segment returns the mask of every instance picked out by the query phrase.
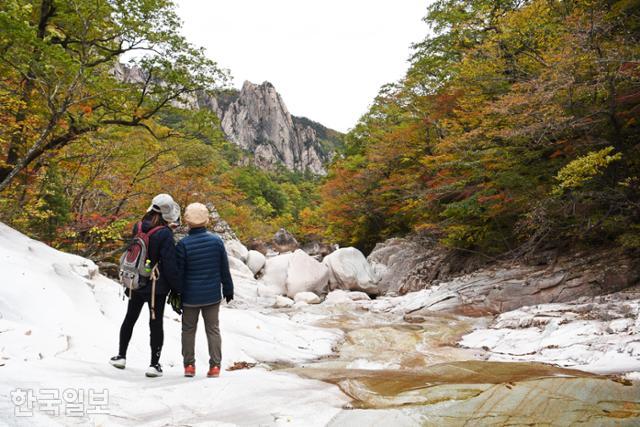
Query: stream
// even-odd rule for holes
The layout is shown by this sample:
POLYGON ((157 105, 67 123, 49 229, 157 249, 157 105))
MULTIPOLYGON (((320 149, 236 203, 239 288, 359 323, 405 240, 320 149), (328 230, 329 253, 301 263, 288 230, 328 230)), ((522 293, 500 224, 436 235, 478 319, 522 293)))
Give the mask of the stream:
POLYGON ((408 323, 401 315, 375 309, 369 301, 353 305, 309 306, 287 312, 292 319, 322 327, 340 329, 346 334, 332 356, 299 366, 272 366, 299 376, 335 384, 351 399, 351 403, 332 421, 332 425, 565 425, 640 425, 640 384, 541 363, 488 362, 484 351, 461 348, 456 344, 464 334, 487 324, 490 319, 482 317, 474 318, 441 313, 408 323))

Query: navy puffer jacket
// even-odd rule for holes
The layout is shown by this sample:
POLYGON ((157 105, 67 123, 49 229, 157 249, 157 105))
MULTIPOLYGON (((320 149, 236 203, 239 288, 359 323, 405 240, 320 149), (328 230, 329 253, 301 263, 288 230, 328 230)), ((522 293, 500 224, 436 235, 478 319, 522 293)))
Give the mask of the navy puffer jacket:
POLYGON ((217 303, 221 300, 223 295, 233 297, 233 283, 230 272, 227 255, 222 239, 217 235, 207 231, 204 227, 190 229, 188 236, 184 237, 178 244, 176 249, 178 266, 182 279, 182 302, 186 305, 205 305, 217 303))

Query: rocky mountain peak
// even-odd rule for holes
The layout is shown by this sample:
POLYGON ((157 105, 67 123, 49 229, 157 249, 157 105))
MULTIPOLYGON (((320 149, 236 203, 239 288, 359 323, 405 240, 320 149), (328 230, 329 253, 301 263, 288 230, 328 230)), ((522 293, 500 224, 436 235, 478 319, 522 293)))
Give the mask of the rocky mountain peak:
MULTIPOLYGON (((240 91, 230 89, 211 96, 206 93, 192 94, 174 102, 174 106, 189 109, 208 109, 216 113, 220 119, 222 129, 229 140, 252 156, 254 165, 264 169, 275 169, 282 166, 291 171, 308 172, 323 176, 326 172, 326 165, 334 155, 336 147, 340 144, 340 133, 304 117, 297 117, 290 114, 282 98, 272 83, 265 81, 259 85, 245 80, 240 91)), ((140 68, 117 63, 112 70, 114 76, 123 81, 133 83, 143 83, 146 77, 140 68)))
POLYGON ((281 96, 270 82, 266 81, 261 84, 255 84, 249 81, 245 81, 240 91, 234 94, 225 94, 200 100, 201 107, 212 109, 220 118, 222 128, 229 140, 241 148, 253 154, 253 161, 259 168, 272 169, 281 165, 289 170, 325 174, 325 166, 333 154, 332 150, 326 146, 336 142, 338 133, 308 119, 291 116, 281 96))

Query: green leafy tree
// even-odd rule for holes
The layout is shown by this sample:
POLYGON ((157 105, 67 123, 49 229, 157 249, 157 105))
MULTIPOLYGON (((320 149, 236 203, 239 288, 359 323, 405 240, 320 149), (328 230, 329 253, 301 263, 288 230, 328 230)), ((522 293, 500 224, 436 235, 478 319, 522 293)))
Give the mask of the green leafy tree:
POLYGON ((45 156, 79 140, 81 136, 114 126, 144 128, 151 133, 155 133, 148 122, 162 110, 173 103, 187 102, 187 97, 198 91, 210 87, 223 80, 224 74, 198 49, 190 45, 179 33, 180 22, 170 0, 99 0, 41 1, 9 0, 0 5, 0 76, 0 89, 15 94, 20 106, 14 110, 11 129, 1 132, 10 134, 3 149, 6 157, 0 166, 0 191, 6 189, 19 174, 45 156), (117 65, 123 55, 137 53, 129 62, 131 69, 117 65))

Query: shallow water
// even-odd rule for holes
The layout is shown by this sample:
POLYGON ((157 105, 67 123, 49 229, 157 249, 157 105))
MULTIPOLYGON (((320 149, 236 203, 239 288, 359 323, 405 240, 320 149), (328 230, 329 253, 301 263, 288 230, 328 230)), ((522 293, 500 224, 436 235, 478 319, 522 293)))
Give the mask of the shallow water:
POLYGON ((446 383, 401 392, 395 395, 379 394, 364 387, 369 394, 361 393, 358 398, 365 405, 354 405, 365 409, 356 409, 341 412, 329 425, 395 425, 443 425, 447 426, 470 425, 550 425, 555 426, 578 425, 640 425, 640 388, 638 384, 626 386, 606 378, 588 377, 534 377, 498 383, 476 383, 472 384, 446 383))
POLYGON ((602 379, 596 376, 579 371, 559 368, 543 364, 527 363, 489 362, 469 360, 438 364, 417 370, 387 370, 339 369, 309 367, 288 369, 288 371, 307 378, 321 380, 338 385, 354 402, 354 407, 365 408, 383 408, 400 406, 410 404, 431 404, 449 400, 458 400, 478 396, 493 385, 501 384, 508 388, 513 387, 515 383, 552 378, 585 378, 602 379))
POLYGON ((492 362, 484 361, 485 353, 461 348, 456 345, 461 336, 487 323, 488 319, 437 313, 416 324, 387 313, 374 313, 358 307, 334 307, 321 313, 319 308, 309 308, 307 315, 316 316, 316 326, 343 329, 346 338, 336 349, 335 356, 301 366, 280 368, 303 377, 335 384, 352 399, 350 410, 343 411, 333 421, 333 425, 573 425, 640 425, 640 384, 623 384, 608 378, 570 369, 535 363, 492 362))
POLYGON ((344 307, 333 307, 331 313, 324 313, 328 316, 315 322, 316 326, 342 329, 345 334, 345 339, 336 350, 335 357, 313 364, 313 368, 365 368, 382 369, 386 368, 415 370, 439 363, 459 360, 480 359, 484 358, 484 352, 460 348, 456 344, 462 336, 476 328, 485 325, 488 320, 481 318, 471 318, 449 314, 437 313, 420 323, 408 323, 399 316, 395 316, 385 313, 374 313, 363 310, 355 310, 344 307))

